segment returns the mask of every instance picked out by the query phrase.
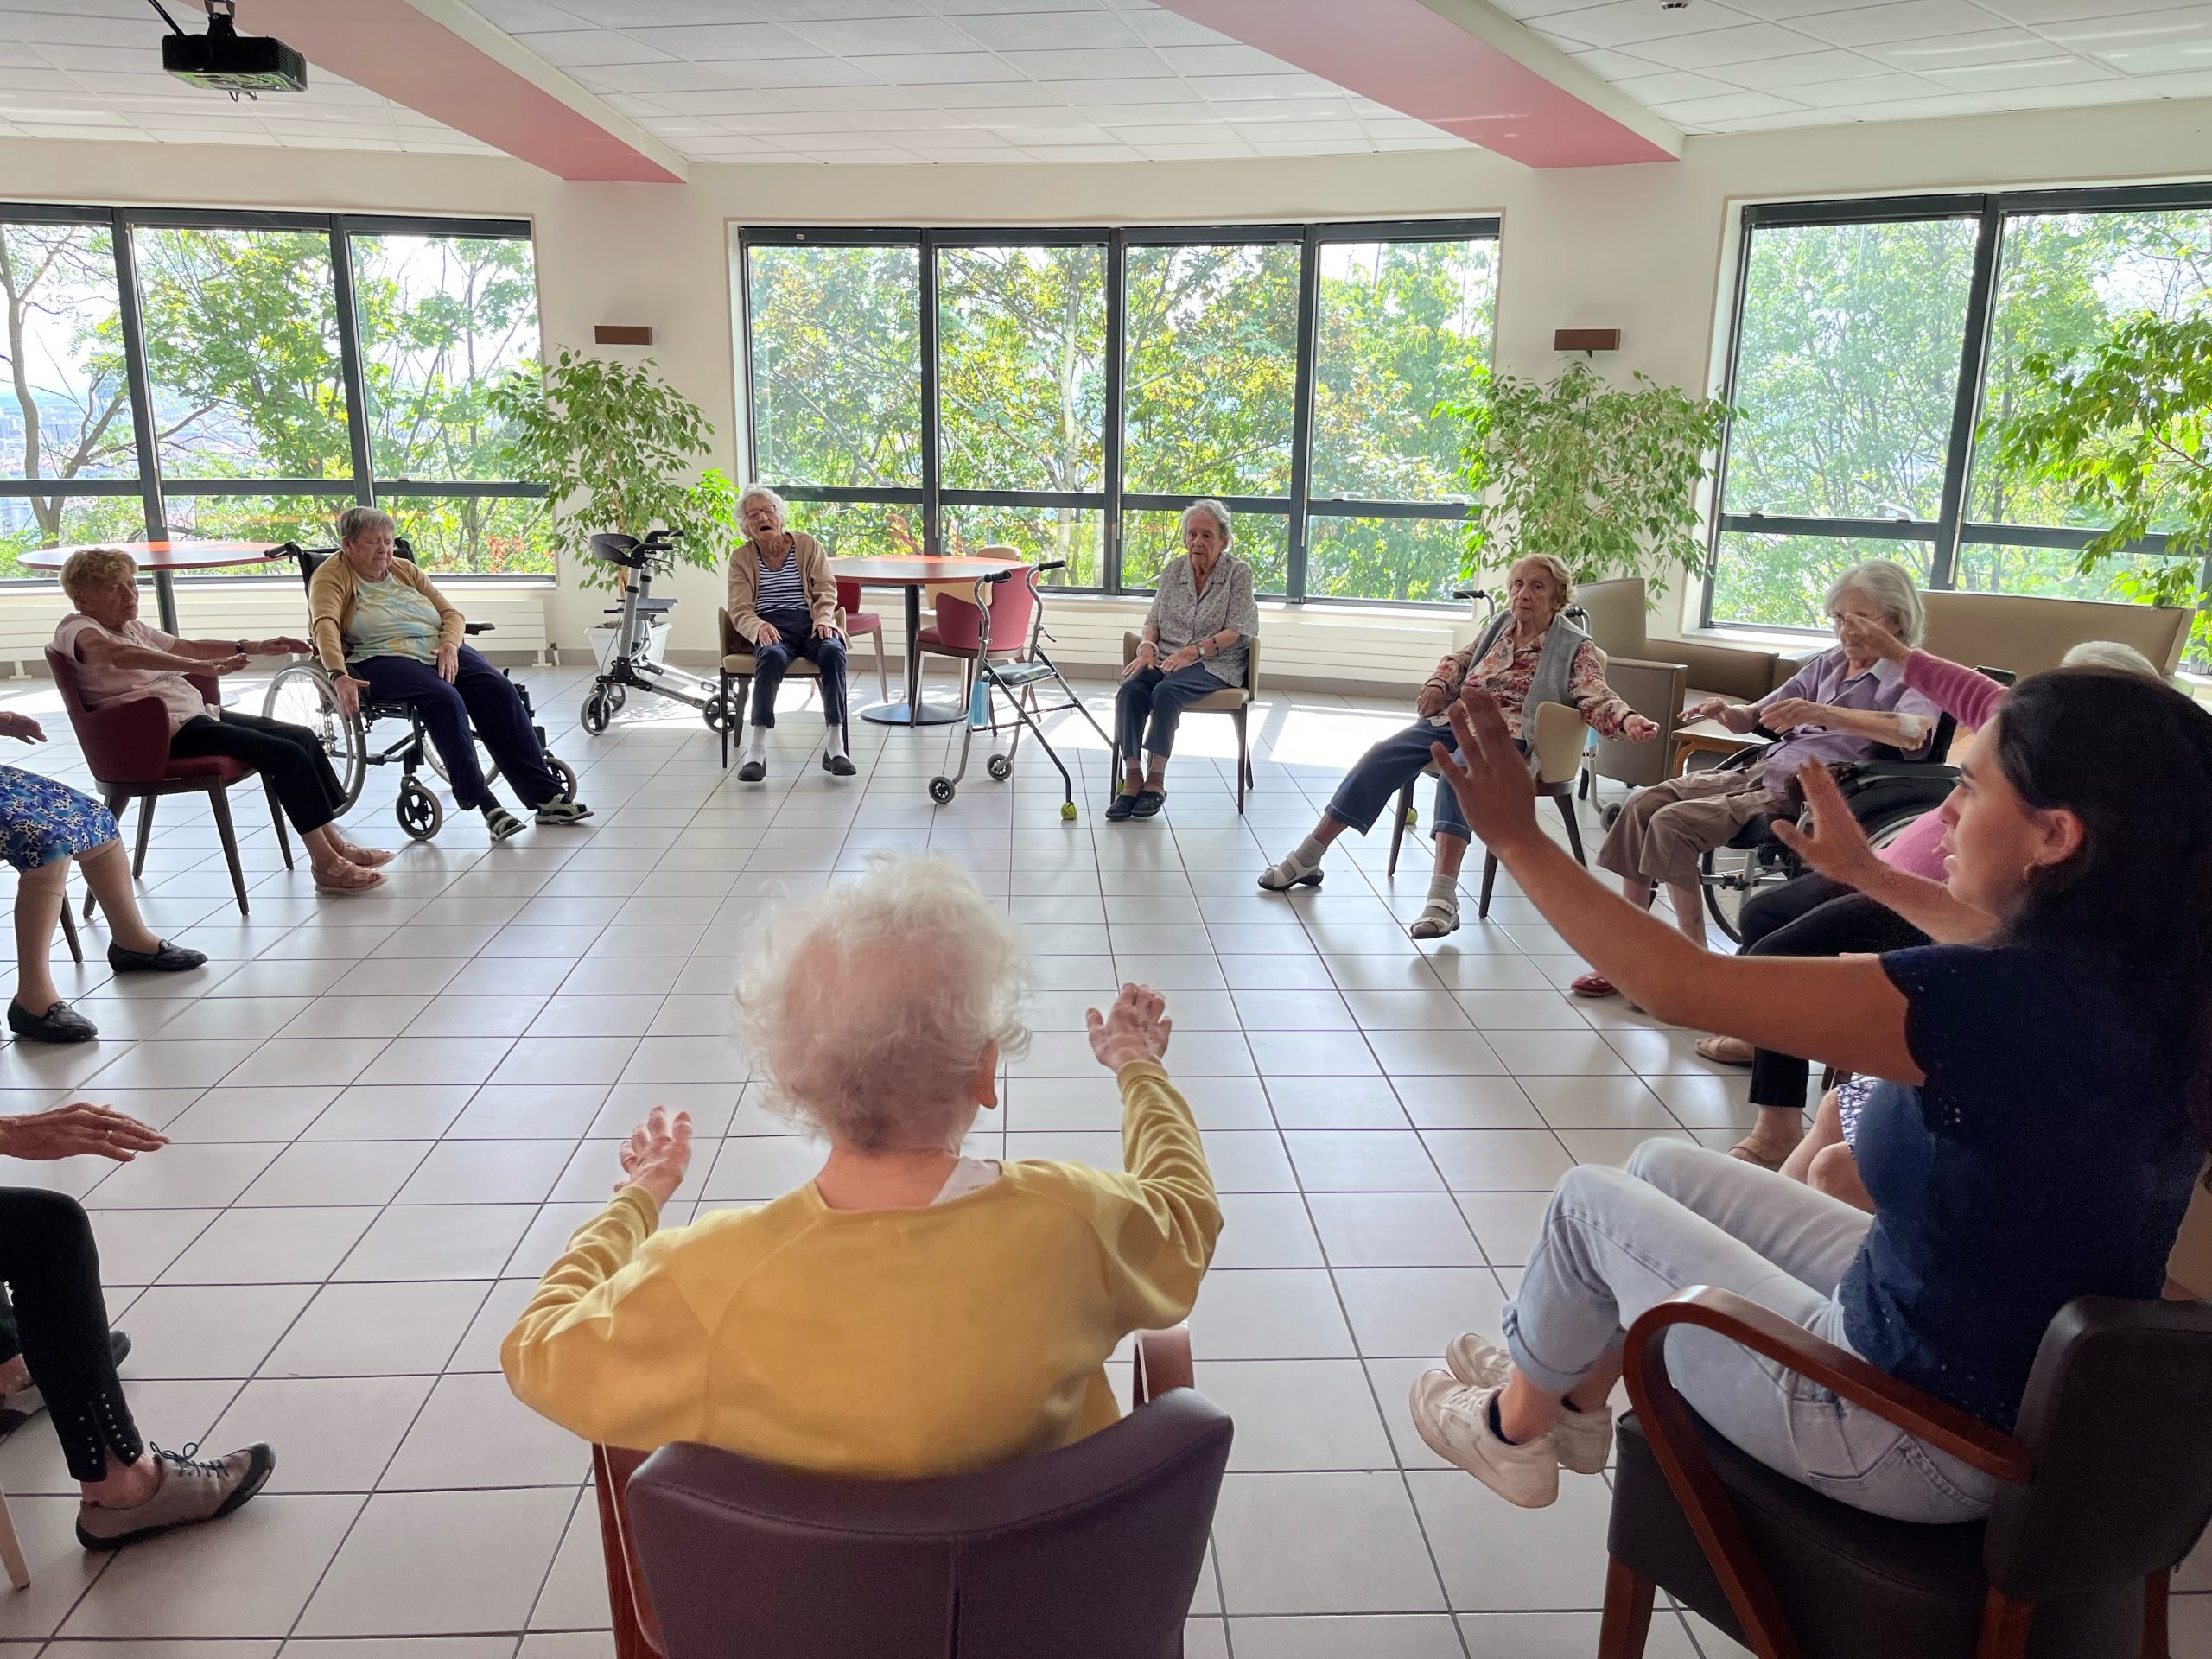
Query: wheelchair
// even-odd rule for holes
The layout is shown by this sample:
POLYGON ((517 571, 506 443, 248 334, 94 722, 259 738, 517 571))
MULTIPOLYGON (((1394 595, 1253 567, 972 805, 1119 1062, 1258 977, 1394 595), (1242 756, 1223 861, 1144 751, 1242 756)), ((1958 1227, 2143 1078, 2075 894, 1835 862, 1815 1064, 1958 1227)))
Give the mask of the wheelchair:
MULTIPOLYGON (((411 840, 428 840, 439 832, 445 809, 437 794, 417 777, 417 768, 426 764, 442 782, 450 782, 445 763, 428 740, 417 710, 405 701, 378 701, 363 695, 353 717, 342 714, 330 674, 316 661, 286 665, 273 677, 264 699, 263 716, 305 727, 316 734, 346 793, 343 810, 350 810, 360 795, 368 766, 398 762, 404 772, 395 803, 395 816, 401 829, 411 840), (379 720, 405 721, 408 734, 378 749, 370 733, 379 720)), ((298 563, 304 584, 337 550, 288 544, 279 550, 298 563)), ((573 768, 548 752, 544 760, 567 795, 573 797, 578 784, 573 768)), ((513 683, 542 747, 546 740, 543 728, 536 723, 526 685, 513 683)), ((497 779, 499 771, 479 741, 480 762, 487 783, 497 779)), ((397 556, 413 563, 412 546, 403 537, 396 543, 397 556)), ((493 631, 493 623, 468 622, 464 628, 469 636, 493 631)))
MULTIPOLYGON (((1875 849, 1885 847, 1914 822, 1939 806, 1958 780, 1958 769, 1941 760, 1910 760, 1899 751, 1885 746, 1867 759, 1835 764, 1829 768, 1850 810, 1875 849)), ((1776 815, 1762 813, 1747 821, 1724 847, 1706 852, 1700 858, 1700 885, 1708 914, 1731 941, 1740 944, 1742 905, 1759 888, 1784 882, 1805 872, 1803 864, 1773 833, 1776 815)), ((1957 727, 1954 716, 1941 715, 1926 752, 1932 756, 1947 753, 1957 727)), ((1763 751, 1754 747, 1727 757, 1714 770, 1743 770, 1763 751)), ((1800 828, 1811 830, 1809 807, 1796 820, 1800 828)), ((1755 730, 1772 740, 1777 734, 1758 727, 1755 730)))

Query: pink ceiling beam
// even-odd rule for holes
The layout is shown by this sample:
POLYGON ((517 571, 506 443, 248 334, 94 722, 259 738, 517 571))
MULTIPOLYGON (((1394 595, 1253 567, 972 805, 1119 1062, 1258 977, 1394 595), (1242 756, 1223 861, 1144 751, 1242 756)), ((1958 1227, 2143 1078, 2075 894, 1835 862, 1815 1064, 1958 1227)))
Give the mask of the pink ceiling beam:
POLYGON ((1627 99, 1484 4, 1465 9, 1468 28, 1418 0, 1162 0, 1167 9, 1370 99, 1532 168, 1569 168, 1674 161, 1678 154, 1651 134, 1667 130, 1653 118, 1638 118, 1627 99), (1567 88, 1560 80, 1575 81, 1622 110, 1625 121, 1567 88), (1503 39, 1510 33, 1530 44, 1519 56, 1473 31, 1476 26, 1503 39), (1522 56, 1551 65, 1559 80, 1532 68, 1522 56))
MULTIPOLYGON (((622 135, 627 120, 607 110, 614 130, 540 83, 568 79, 545 65, 537 80, 522 72, 520 52, 497 54, 405 0, 253 0, 239 11, 241 33, 276 35, 306 55, 311 69, 323 68, 569 181, 681 183, 683 176, 645 146, 622 135)), ((569 81, 571 96, 586 105, 597 101, 569 81)))

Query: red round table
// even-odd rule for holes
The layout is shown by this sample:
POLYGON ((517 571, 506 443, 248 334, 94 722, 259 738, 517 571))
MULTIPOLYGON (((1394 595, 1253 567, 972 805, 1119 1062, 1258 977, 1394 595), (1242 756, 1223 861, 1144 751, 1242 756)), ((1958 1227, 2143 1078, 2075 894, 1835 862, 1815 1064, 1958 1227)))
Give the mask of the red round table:
POLYGON ((920 597, 924 587, 933 583, 969 582, 1002 569, 1017 561, 953 556, 849 556, 828 561, 832 575, 866 588, 897 588, 904 592, 906 699, 864 709, 861 717, 875 723, 917 726, 951 723, 968 717, 964 706, 923 703, 920 696, 920 597))
MULTIPOLYGON (((292 544, 221 540, 191 541, 167 540, 86 544, 118 550, 130 555, 143 571, 150 572, 154 578, 160 625, 163 631, 175 635, 178 626, 171 573, 180 570, 204 569, 266 563, 292 544)), ((58 569, 79 547, 73 546, 35 550, 18 556, 18 563, 30 569, 58 569)))

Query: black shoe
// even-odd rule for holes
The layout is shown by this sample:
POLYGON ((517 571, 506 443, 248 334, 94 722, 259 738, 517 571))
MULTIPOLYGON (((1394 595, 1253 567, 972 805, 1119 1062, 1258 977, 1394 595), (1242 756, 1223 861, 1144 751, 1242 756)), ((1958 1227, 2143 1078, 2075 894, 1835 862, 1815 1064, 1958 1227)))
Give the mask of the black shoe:
POLYGON ((41 1014, 34 1014, 12 1000, 6 1013, 9 1027, 23 1039, 34 1042, 62 1045, 92 1041, 98 1038, 98 1029, 89 1019, 74 1010, 67 1001, 57 1001, 41 1014))
POLYGON ((765 779, 766 771, 764 760, 746 760, 739 768, 737 774, 738 780, 743 782, 759 782, 765 779))
POLYGON ((1135 792, 1124 790, 1118 792, 1103 814, 1108 822, 1125 822, 1132 815, 1137 798, 1135 792))
POLYGON ((149 971, 168 972, 186 971, 203 965, 207 959, 204 953, 163 940, 150 952, 131 950, 111 942, 106 951, 111 968, 117 973, 149 971))
POLYGON ((824 770, 836 776, 848 777, 856 775, 856 765, 845 754, 830 754, 825 753, 821 763, 824 770))
POLYGON ((1141 819, 1149 819, 1158 815, 1164 807, 1166 798, 1165 792, 1158 790, 1147 789, 1140 791, 1135 798, 1129 816, 1141 819))

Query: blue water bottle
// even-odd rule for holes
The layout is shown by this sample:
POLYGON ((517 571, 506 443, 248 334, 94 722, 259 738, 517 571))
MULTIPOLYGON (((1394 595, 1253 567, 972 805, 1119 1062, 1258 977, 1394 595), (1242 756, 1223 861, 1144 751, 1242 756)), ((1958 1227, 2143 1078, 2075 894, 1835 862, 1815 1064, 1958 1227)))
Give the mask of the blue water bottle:
POLYGON ((979 674, 972 688, 969 713, 971 728, 981 728, 988 725, 991 720, 990 696, 988 683, 979 674))

